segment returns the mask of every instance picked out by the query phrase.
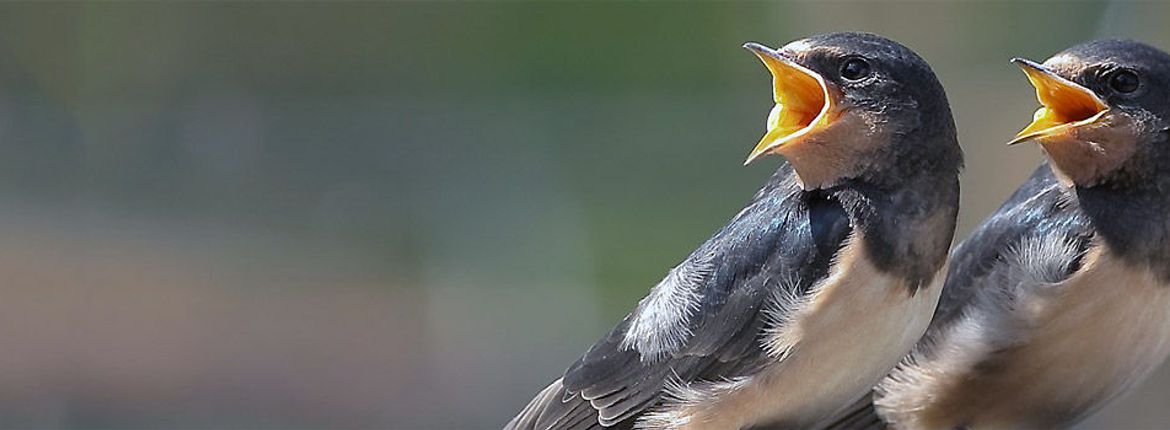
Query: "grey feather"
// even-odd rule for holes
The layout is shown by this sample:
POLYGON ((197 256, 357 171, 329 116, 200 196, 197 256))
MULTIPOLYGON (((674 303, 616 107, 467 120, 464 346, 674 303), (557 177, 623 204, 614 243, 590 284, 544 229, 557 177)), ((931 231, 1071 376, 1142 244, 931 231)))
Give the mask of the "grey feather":
POLYGON ((714 252, 709 253, 685 261, 670 271, 667 275, 640 303, 619 348, 626 350, 633 349, 639 352, 642 360, 651 362, 659 360, 667 355, 678 351, 691 336, 690 320, 699 309, 701 288, 714 270, 714 252))

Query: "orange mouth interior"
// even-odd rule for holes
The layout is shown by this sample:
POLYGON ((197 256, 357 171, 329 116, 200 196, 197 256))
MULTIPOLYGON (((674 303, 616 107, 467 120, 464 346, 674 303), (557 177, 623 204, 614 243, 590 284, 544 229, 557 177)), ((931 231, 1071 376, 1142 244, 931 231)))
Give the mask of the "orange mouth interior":
POLYGON ((828 125, 830 121, 827 114, 831 105, 828 88, 822 77, 816 73, 785 58, 769 48, 753 43, 744 46, 754 52, 766 66, 773 76, 773 98, 776 104, 768 116, 766 133, 750 154, 746 164, 758 157, 779 147, 794 141, 814 129, 828 125))
POLYGON ((1014 144, 1027 140, 1051 136, 1068 131, 1078 126, 1094 122, 1108 109, 1107 105, 1095 94, 1090 90, 1055 74, 1036 63, 1017 58, 1014 62, 1021 67, 1036 90, 1037 98, 1042 106, 1036 111, 1030 124, 1018 133, 1010 143, 1014 144))

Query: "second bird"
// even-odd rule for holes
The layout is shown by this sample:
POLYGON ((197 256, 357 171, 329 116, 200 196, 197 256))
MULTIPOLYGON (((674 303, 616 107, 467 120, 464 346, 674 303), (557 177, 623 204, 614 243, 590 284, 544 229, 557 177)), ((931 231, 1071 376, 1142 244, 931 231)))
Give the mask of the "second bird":
POLYGON ((1015 59, 1031 81, 1043 106, 1014 142, 1038 140, 1048 159, 1013 196, 952 254, 951 268, 935 320, 915 352, 874 390, 874 398, 836 426, 845 429, 893 427, 902 430, 933 429, 1049 429, 1069 427, 1143 380, 1170 354, 1170 55, 1137 41, 1095 41, 1068 49, 1041 64, 1015 59))
POLYGON ((776 51, 755 43, 746 45, 772 72, 775 107, 768 119, 768 131, 748 159, 775 152, 788 159, 743 210, 674 269, 623 320, 537 397, 508 425, 507 429, 671 428, 678 429, 809 428, 862 396, 912 347, 926 329, 940 293, 943 268, 955 224, 961 155, 945 93, 928 65, 909 49, 882 37, 857 33, 834 33, 795 41, 776 51))

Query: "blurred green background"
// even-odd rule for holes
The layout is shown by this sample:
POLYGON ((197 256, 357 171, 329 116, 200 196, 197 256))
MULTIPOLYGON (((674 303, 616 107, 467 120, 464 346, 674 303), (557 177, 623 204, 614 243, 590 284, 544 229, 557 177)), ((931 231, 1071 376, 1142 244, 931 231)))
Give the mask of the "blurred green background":
MULTIPOLYGON (((497 429, 613 324, 672 266, 736 212, 781 160, 739 166, 762 132, 770 104, 769 75, 740 44, 755 40, 775 46, 817 32, 866 29, 903 41, 932 63, 950 95, 967 158, 960 239, 1014 189, 1040 160, 1037 148, 1003 146, 1036 109, 1032 89, 1007 59, 1019 55, 1040 60, 1072 44, 1098 37, 1125 35, 1170 48, 1167 4, 1119 2, 821 3, 126 3, 3 4, 0 8, 0 277, 0 428, 268 428, 497 429)), ((1170 428, 1170 372, 1166 370, 1092 419, 1083 428, 1170 428)))

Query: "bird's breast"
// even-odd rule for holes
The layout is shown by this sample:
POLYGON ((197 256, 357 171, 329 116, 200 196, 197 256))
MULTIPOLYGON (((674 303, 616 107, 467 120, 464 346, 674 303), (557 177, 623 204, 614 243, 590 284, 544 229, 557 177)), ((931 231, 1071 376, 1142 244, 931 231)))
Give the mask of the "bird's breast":
POLYGON ((1042 287, 1041 291, 1019 292, 1007 321, 984 321, 976 327, 970 319, 955 326, 944 356, 918 365, 931 368, 934 379, 920 379, 917 395, 917 416, 903 419, 902 429, 949 428, 961 425, 970 428, 1049 428, 1067 426, 1084 417, 1146 377, 1170 354, 1170 285, 1164 285, 1150 270, 1129 265, 1112 255, 1104 245, 1095 245, 1087 251, 1081 269, 1063 282, 1042 287), (988 349, 987 342, 973 340, 990 336, 1012 339, 1010 345, 988 349))
POLYGON ((902 358, 925 331, 938 300, 942 275, 935 276, 935 284, 911 294, 905 279, 880 271, 867 259, 861 234, 855 233, 838 253, 828 276, 787 310, 784 319, 767 328, 764 346, 776 361, 757 375, 718 396, 711 403, 696 411, 687 428, 733 429, 768 424, 780 423, 787 427, 804 428, 812 425, 862 396, 902 358))

